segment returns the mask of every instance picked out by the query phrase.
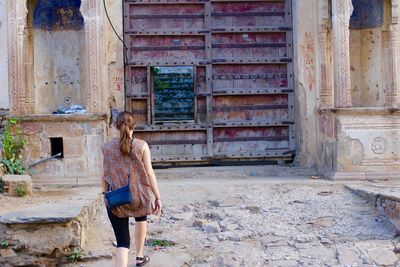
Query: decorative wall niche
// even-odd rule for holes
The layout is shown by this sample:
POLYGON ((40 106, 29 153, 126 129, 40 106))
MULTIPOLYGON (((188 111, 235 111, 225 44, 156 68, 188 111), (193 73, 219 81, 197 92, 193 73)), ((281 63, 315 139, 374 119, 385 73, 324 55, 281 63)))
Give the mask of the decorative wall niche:
POLYGON ((63 104, 65 99, 69 99, 71 104, 80 104, 86 107, 88 112, 98 112, 102 110, 103 101, 102 96, 104 86, 107 82, 105 64, 101 64, 105 58, 105 45, 102 39, 103 15, 100 1, 94 0, 71 1, 27 0, 7 1, 8 21, 9 76, 10 90, 10 105, 11 113, 15 115, 32 114, 50 114, 63 104))
POLYGON ((35 112, 39 114, 50 114, 61 110, 68 109, 73 105, 78 105, 85 106, 85 97, 87 88, 81 84, 85 66, 84 54, 85 44, 84 19, 79 10, 81 4, 81 0, 67 1, 65 0, 61 1, 39 0, 34 5, 30 5, 28 9, 28 13, 33 12, 33 16, 28 16, 33 22, 28 21, 28 25, 32 23, 33 27, 31 30, 33 38, 34 78, 35 112))

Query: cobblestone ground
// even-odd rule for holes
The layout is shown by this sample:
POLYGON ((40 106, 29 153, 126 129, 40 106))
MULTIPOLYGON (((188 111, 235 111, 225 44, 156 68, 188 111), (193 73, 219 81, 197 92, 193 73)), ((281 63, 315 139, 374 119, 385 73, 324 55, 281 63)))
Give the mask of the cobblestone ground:
MULTIPOLYGON (((165 239, 177 242, 174 247, 162 248, 146 247, 147 252, 152 258, 151 266, 322 266, 399 266, 398 247, 400 239, 396 237, 396 230, 387 220, 375 211, 374 204, 354 195, 341 184, 298 177, 279 179, 269 179, 249 176, 245 178, 229 178, 171 179, 159 181, 165 204, 164 214, 158 222, 153 217, 149 226, 149 238, 165 239)), ((97 236, 111 251, 112 232, 103 208, 95 223, 97 236)), ((112 260, 88 264, 83 266, 112 266, 112 260)))

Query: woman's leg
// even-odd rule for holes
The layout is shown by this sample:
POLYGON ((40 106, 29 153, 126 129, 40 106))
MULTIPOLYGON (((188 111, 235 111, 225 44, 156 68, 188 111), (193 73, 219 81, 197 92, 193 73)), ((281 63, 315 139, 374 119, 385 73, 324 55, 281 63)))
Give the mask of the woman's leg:
POLYGON ((144 217, 135 217, 135 241, 136 257, 143 257, 143 253, 144 243, 146 238, 147 230, 147 216, 142 216, 144 217))
POLYGON ((128 265, 128 261, 129 249, 128 249, 124 247, 117 247, 116 254, 116 267, 127 267, 128 265))
POLYGON ((114 231, 117 242, 116 261, 116 266, 119 267, 127 267, 128 263, 128 256, 130 244, 129 223, 129 219, 128 217, 124 218, 120 218, 114 215, 111 211, 107 210, 108 216, 114 231))

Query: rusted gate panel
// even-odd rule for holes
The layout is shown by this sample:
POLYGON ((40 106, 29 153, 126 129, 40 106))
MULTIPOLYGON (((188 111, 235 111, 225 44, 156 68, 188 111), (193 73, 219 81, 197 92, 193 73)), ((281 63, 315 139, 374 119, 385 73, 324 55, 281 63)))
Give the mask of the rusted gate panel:
POLYGON ((127 109, 132 111, 137 115, 138 123, 137 135, 150 143, 153 154, 153 160, 163 162, 198 161, 208 161, 214 159, 235 159, 290 158, 295 151, 293 72, 292 59, 292 37, 291 0, 244 1, 168 0, 125 0, 124 15, 125 41, 128 45, 128 59, 126 70, 126 97, 127 109), (189 78, 168 68, 166 73, 156 73, 158 67, 179 67, 186 66, 193 67, 193 77, 189 78))

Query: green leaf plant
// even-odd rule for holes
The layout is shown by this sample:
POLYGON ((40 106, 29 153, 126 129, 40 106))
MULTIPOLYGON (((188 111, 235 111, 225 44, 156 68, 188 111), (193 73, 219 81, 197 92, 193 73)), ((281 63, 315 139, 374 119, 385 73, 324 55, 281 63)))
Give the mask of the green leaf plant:
POLYGON ((26 167, 22 161, 22 154, 23 148, 27 145, 27 141, 23 135, 22 128, 18 128, 18 120, 15 118, 11 118, 7 120, 7 121, 3 138, 3 153, 4 157, 0 159, 0 163, 3 163, 6 167, 8 174, 25 174, 26 167))

